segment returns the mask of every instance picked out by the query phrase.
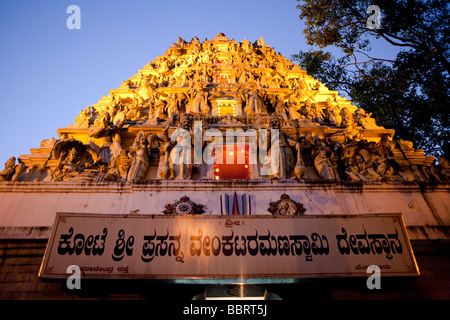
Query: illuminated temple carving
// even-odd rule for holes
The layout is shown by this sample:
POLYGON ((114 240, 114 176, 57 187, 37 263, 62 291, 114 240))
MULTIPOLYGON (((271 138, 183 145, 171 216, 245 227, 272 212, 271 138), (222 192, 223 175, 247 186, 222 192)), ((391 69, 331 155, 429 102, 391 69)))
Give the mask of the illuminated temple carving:
POLYGON ((180 38, 163 55, 159 56, 94 104, 82 109, 72 125, 58 129, 59 139, 43 140, 40 147, 31 149, 31 154, 19 156, 18 164, 13 156, 0 173, 0 181, 88 181, 98 183, 110 182, 147 181, 158 179, 283 179, 373 182, 449 181, 449 163, 442 158, 436 166, 434 157, 424 155, 407 141, 393 141, 394 130, 378 126, 371 115, 327 88, 299 67, 277 53, 261 39, 255 42, 231 40, 222 33, 210 40, 200 41, 196 38, 188 42, 180 38), (204 160, 205 151, 221 134, 225 144, 228 130, 249 133, 244 139, 236 138, 232 147, 226 145, 211 152, 213 163, 204 160), (279 131, 278 170, 273 171, 273 148, 270 142, 275 130, 279 131), (253 156, 262 154, 268 158, 251 162, 253 156), (195 160, 195 150, 200 149, 201 162, 195 160), (182 163, 173 161, 175 155, 183 159, 182 163), (224 158, 231 155, 232 162, 224 158))

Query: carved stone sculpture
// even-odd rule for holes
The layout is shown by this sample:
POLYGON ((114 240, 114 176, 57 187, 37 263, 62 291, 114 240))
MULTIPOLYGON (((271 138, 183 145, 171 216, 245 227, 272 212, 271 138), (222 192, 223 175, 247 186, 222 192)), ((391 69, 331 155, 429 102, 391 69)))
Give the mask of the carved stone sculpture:
POLYGON ((146 173, 149 166, 149 154, 148 139, 143 133, 139 133, 136 138, 134 143, 131 147, 129 153, 129 157, 133 159, 131 166, 128 172, 127 179, 129 181, 137 180, 141 180, 145 178, 146 173))
POLYGON ((166 204, 163 213, 167 215, 176 215, 203 214, 204 212, 204 206, 201 204, 197 204, 190 200, 188 196, 183 196, 179 200, 172 204, 166 204))
POLYGON ((279 200, 275 202, 271 202, 268 211, 274 215, 303 215, 306 210, 303 205, 302 203, 296 202, 291 199, 288 195, 284 193, 284 194, 281 195, 280 200, 279 200))
POLYGON ((321 178, 327 180, 332 180, 336 179, 336 178, 331 161, 331 151, 326 144, 322 142, 322 143, 313 150, 312 155, 314 159, 314 166, 318 173, 321 178))
POLYGON ((83 170, 82 163, 79 159, 79 153, 77 148, 73 147, 67 152, 64 150, 61 152, 56 169, 54 173, 52 181, 66 180, 69 178, 74 176, 74 174, 83 170))
MULTIPOLYGON (((192 165, 193 138, 190 121, 199 121, 225 134, 227 129, 256 130, 272 128, 271 134, 280 133, 277 149, 266 145, 269 162, 262 160, 248 168, 252 178, 303 179, 306 172, 311 174, 315 169, 320 179, 335 180, 395 182, 400 181, 434 181, 445 183, 450 179, 448 160, 440 159, 438 165, 433 165, 435 159, 414 148, 410 141, 391 141, 394 131, 377 125, 369 113, 329 90, 299 67, 277 53, 262 40, 252 43, 245 39, 240 43, 220 34, 211 41, 194 38, 189 43, 180 38, 166 52, 149 63, 135 75, 95 103, 81 111, 74 124, 58 130, 60 140, 52 139, 41 144, 41 150, 33 149, 31 157, 26 155, 18 165, 9 165, 2 172, 0 180, 15 181, 73 180, 88 181, 133 181, 145 179, 174 179, 211 178, 211 164, 192 165), (133 145, 133 137, 142 130, 145 137, 140 137, 133 145), (170 140, 168 131, 183 133, 170 140), (70 138, 81 140, 77 143, 67 142, 70 138), (360 139, 369 139, 372 144, 360 139), (152 162, 152 158, 161 160, 152 162), (73 154, 69 154, 74 146, 73 154)), ((252 154, 258 154, 259 143, 252 154)))
POLYGON ((1 171, 0 172, 0 181, 11 181, 15 173, 15 164, 16 158, 14 157, 10 157, 5 163, 5 168, 1 171))
MULTIPOLYGON (((296 141, 292 140, 290 137, 283 132, 278 131, 278 137, 273 136, 271 140, 273 144, 269 149, 268 154, 268 158, 269 162, 264 166, 271 169, 270 172, 269 178, 283 179, 287 179, 291 178, 291 173, 294 168, 296 164, 296 160, 292 151, 290 145, 295 145, 296 141)), ((272 115, 270 125, 272 129, 279 130, 280 126, 280 118, 272 115)), ((275 131, 272 131, 271 135, 275 135, 275 131)))

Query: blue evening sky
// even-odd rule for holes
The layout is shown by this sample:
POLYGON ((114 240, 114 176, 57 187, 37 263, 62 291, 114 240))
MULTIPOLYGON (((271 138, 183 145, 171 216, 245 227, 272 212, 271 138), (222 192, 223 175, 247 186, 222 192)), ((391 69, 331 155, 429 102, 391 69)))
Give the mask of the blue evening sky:
MULTIPOLYGON (((146 64, 165 52, 179 36, 187 41, 196 36, 202 41, 210 40, 220 32, 240 43, 245 38, 252 42, 262 37, 266 43, 287 58, 301 50, 308 50, 303 33, 303 24, 298 17, 297 0, 229 0, 225 1, 211 0, 167 0, 163 1, 143 0, 118 1, 94 0, 51 0, 0 0, 0 108, 1 112, 0 137, 0 171, 9 157, 30 153, 30 148, 39 148, 41 140, 57 137, 57 129, 73 124, 80 110, 93 104, 136 73, 146 64), (65 24, 70 15, 65 12, 69 5, 78 5, 81 10, 81 30, 69 30, 65 24)), ((382 53, 386 48, 373 48, 382 53)))

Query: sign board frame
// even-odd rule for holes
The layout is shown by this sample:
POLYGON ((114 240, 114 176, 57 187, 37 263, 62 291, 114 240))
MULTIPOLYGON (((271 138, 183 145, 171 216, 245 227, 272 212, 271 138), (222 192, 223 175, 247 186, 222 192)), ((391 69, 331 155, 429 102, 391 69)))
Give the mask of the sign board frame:
POLYGON ((296 216, 246 215, 192 215, 186 216, 110 214, 57 213, 39 273, 40 279, 64 279, 72 274, 67 272, 68 265, 76 265, 80 267, 82 279, 150 279, 170 281, 181 283, 278 283, 295 282, 304 278, 348 277, 367 277, 366 269, 370 265, 378 265, 382 276, 419 276, 420 272, 410 243, 402 215, 398 213, 353 215, 302 215, 296 216))

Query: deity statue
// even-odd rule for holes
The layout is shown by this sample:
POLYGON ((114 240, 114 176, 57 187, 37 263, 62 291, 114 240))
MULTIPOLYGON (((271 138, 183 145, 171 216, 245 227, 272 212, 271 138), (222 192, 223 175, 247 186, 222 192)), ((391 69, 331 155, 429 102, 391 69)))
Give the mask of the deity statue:
POLYGON ((79 128, 88 128, 91 117, 91 112, 90 105, 83 110, 80 110, 80 115, 75 118, 75 125, 70 126, 72 127, 79 128))
POLYGON ((149 146, 149 142, 146 135, 141 132, 137 136, 134 143, 130 148, 128 153, 129 157, 133 159, 131 166, 128 172, 127 179, 129 181, 144 180, 150 161, 149 157, 150 153, 149 146))
POLYGON ((15 164, 16 158, 14 157, 10 157, 5 163, 5 168, 1 171, 0 172, 0 181, 11 181, 15 173, 15 164))
POLYGON ((300 114, 305 117, 305 119, 312 121, 315 121, 316 117, 314 110, 312 110, 312 103, 311 99, 307 99, 303 104, 303 105, 300 109, 300 114))
POLYGON ((259 80, 259 86, 264 88, 268 88, 270 85, 270 84, 267 74, 265 72, 261 72, 261 74, 259 80))
POLYGON ((120 177, 120 172, 115 159, 111 159, 109 166, 102 164, 99 168, 99 172, 96 179, 96 182, 115 182, 119 181, 120 177))
POLYGON ((270 202, 269 206, 268 211, 274 215, 299 215, 303 214, 306 210, 303 205, 303 204, 292 200, 287 194, 282 194, 279 201, 274 202, 270 202))
POLYGON ((283 100, 279 94, 278 94, 272 99, 271 103, 275 110, 275 114, 280 117, 284 121, 282 122, 286 123, 288 122, 288 118, 286 114, 286 110, 284 98, 283 100))
POLYGON ((163 99, 158 95, 157 95, 154 100, 153 107, 153 118, 156 119, 162 119, 164 116, 164 110, 166 109, 166 105, 163 99))
POLYGON ((74 174, 83 170, 83 163, 78 159, 79 155, 77 148, 73 147, 68 153, 64 150, 61 151, 57 166, 53 174, 52 181, 59 181, 74 177, 74 174))
POLYGON ((249 82, 250 77, 248 72, 244 69, 246 68, 241 68, 243 69, 238 69, 237 74, 238 74, 237 78, 237 82, 241 83, 245 83, 249 82))
POLYGON ((173 123, 175 122, 175 118, 177 114, 178 116, 180 105, 180 103, 175 93, 171 93, 168 98, 167 101, 166 110, 169 117, 169 120, 173 123))
POLYGON ((312 150, 312 156, 314 160, 314 166, 318 173, 321 178, 325 180, 332 180, 336 179, 336 177, 331 161, 332 156, 332 152, 324 142, 317 141, 318 146, 312 150))
POLYGON ((366 113, 364 109, 363 108, 359 108, 358 111, 358 123, 365 129, 374 129, 381 128, 376 123, 375 119, 371 117, 372 113, 366 113))
POLYGON ((115 125, 110 123, 110 116, 107 111, 103 111, 95 121, 88 131, 88 136, 96 139, 103 140, 103 144, 100 146, 90 140, 90 145, 95 151, 96 149, 97 154, 102 156, 104 162, 109 162, 111 158, 117 158, 123 151, 121 143, 121 138, 119 132, 122 127, 124 123, 125 119, 115 125))
POLYGON ((289 118, 293 120, 299 119, 300 117, 299 111, 300 107, 300 100, 297 95, 299 93, 296 91, 290 95, 288 100, 287 102, 289 118))
POLYGON ((342 122, 341 126, 345 128, 340 129, 326 139, 329 144, 341 143, 342 144, 350 143, 352 141, 359 141, 361 138, 361 129, 357 128, 356 124, 353 120, 351 112, 347 108, 343 108, 341 111, 342 118, 342 122))
POLYGON ((386 148, 373 142, 367 142, 365 139, 358 142, 353 142, 344 147, 342 151, 341 157, 345 166, 345 173, 351 181, 380 181, 384 179, 386 180, 385 175, 387 174, 390 180, 393 173, 389 163, 391 159, 389 155, 390 151, 386 148))
POLYGON ((189 90, 186 94, 187 95, 188 103, 186 112, 191 113, 208 113, 209 111, 208 100, 208 92, 204 91, 201 82, 197 82, 195 86, 189 90))
MULTIPOLYGON (((270 178, 281 179, 287 179, 291 178, 291 173, 294 168, 296 164, 296 160, 290 145, 295 145, 297 141, 296 141, 291 138, 285 133, 279 130, 279 135, 277 141, 272 138, 272 143, 276 143, 271 146, 268 152, 268 161, 270 158, 270 162, 264 167, 270 167, 273 174, 269 176, 270 178), (274 157, 278 152, 278 159, 274 159, 274 157)), ((272 116, 270 124, 271 128, 272 129, 280 130, 280 119, 276 116, 272 116)))
POLYGON ((326 109, 329 123, 337 127, 341 126, 342 118, 341 113, 340 115, 340 110, 336 102, 331 98, 331 97, 327 99, 326 104, 326 109))
POLYGON ((320 123, 318 124, 323 124, 325 116, 322 110, 319 106, 317 102, 315 102, 311 107, 311 112, 313 115, 315 122, 320 123))
POLYGON ((192 135, 191 130, 192 126, 190 117, 184 113, 180 119, 179 128, 173 132, 171 136, 173 141, 174 137, 177 139, 170 144, 169 157, 169 166, 172 172, 171 177, 175 179, 192 179, 193 161, 193 156, 192 135))
POLYGON ((265 95, 264 91, 260 90, 248 90, 243 93, 244 99, 242 99, 246 102, 246 106, 244 110, 247 114, 258 113, 262 113, 265 109, 263 101, 265 95))

